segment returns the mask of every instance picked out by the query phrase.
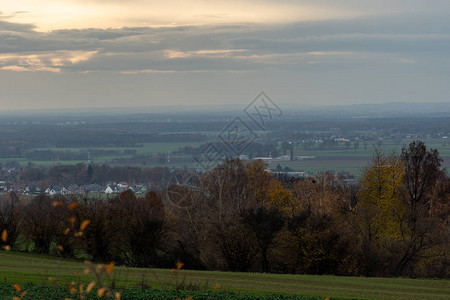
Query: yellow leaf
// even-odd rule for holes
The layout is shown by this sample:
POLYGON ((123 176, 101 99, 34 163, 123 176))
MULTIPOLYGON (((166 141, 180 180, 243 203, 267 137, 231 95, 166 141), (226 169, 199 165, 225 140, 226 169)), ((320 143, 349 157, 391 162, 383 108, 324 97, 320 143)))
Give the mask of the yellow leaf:
POLYGON ((185 264, 181 262, 177 262, 176 266, 179 271, 184 265, 185 264))
POLYGON ((10 249, 11 249, 9 245, 7 245, 3 247, 6 251, 10 251, 10 249))
POLYGON ((62 245, 58 245, 57 248, 61 253, 63 250, 63 246, 62 245))
POLYGON ((75 217, 70 217, 69 220, 70 224, 73 226, 76 220, 75 217))
POLYGON ((84 231, 90 222, 89 220, 85 220, 81 223, 80 230, 80 231, 84 231))
POLYGON ((192 298, 193 297, 190 296, 186 297, 186 300, 192 300, 192 298))
POLYGON ((13 300, 21 300, 21 298, 16 296, 11 299, 13 300))
POLYGON ((71 288, 70 291, 71 294, 76 294, 77 292, 78 291, 74 288, 71 288))
POLYGON ((84 285, 82 284, 79 285, 79 290, 80 294, 82 294, 84 290, 84 285))
POLYGON ((87 274, 91 271, 87 268, 85 269, 84 269, 83 273, 86 274, 87 274))
POLYGON ((111 262, 107 267, 106 272, 108 273, 106 274, 111 274, 113 271, 114 266, 114 262, 111 262))
POLYGON ((59 207, 63 205, 63 202, 61 201, 54 201, 53 204, 54 207, 59 207))
POLYGON ((68 287, 69 291, 75 284, 75 282, 71 281, 73 282, 69 283, 68 287))
POLYGON ((27 291, 24 291, 22 292, 20 297, 23 298, 27 293, 27 291))
POLYGON ((120 300, 121 298, 121 296, 120 292, 116 292, 115 295, 115 300, 120 300))
POLYGON ((66 235, 70 232, 70 228, 66 228, 64 232, 65 236, 66 235))
POLYGON ((102 297, 107 289, 106 287, 103 287, 99 289, 97 293, 98 297, 102 297))
POLYGON ((95 282, 93 281, 87 286, 86 291, 86 293, 90 293, 90 292, 95 285, 95 282))
POLYGON ((69 210, 72 210, 78 206, 78 203, 76 202, 74 202, 69 205, 69 210))
POLYGON ((2 233, 1 237, 2 241, 6 243, 8 235, 7 231, 5 228, 2 232, 2 233))
POLYGON ((20 292, 21 290, 21 286, 18 284, 14 284, 13 287, 16 291, 16 292, 20 292))

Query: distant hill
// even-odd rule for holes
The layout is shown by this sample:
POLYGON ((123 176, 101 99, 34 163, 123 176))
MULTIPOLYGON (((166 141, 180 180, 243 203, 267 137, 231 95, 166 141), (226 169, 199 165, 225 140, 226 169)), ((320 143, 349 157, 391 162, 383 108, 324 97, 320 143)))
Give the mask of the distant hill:
POLYGON ((290 113, 292 115, 299 114, 307 116, 308 115, 318 115, 342 117, 378 117, 411 116, 415 115, 426 116, 450 116, 450 102, 428 103, 390 102, 392 103, 359 104, 342 105, 309 106, 302 108, 301 105, 295 104, 286 104, 281 107, 290 113))

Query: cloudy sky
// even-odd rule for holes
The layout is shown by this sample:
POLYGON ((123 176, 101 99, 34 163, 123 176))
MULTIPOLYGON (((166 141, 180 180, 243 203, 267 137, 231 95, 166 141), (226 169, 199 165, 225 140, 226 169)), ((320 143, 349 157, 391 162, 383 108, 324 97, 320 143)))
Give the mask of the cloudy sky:
POLYGON ((300 105, 366 103, 375 103, 401 101, 416 102, 450 102, 450 0, 317 0, 313 1, 237 0, 218 1, 212 0, 168 0, 164 1, 142 0, 0 0, 0 110, 17 109, 89 107, 120 107, 165 105, 248 104, 260 91, 264 91, 279 103, 296 103, 300 105))

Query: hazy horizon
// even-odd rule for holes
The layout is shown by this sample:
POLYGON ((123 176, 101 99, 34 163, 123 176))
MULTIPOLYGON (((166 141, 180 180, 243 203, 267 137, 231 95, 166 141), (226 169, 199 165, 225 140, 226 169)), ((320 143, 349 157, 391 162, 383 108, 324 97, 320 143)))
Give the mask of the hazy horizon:
MULTIPOLYGON (((30 117, 39 116, 43 117, 55 115, 59 117, 68 116, 84 116, 88 117, 101 116, 129 116, 133 115, 170 117, 179 115, 208 117, 210 119, 215 117, 220 118, 224 116, 234 116, 244 112, 245 105, 241 104, 211 104, 209 105, 162 105, 140 106, 112 107, 77 107, 55 108, 17 109, 5 110, 0 108, 0 116, 5 117, 17 116, 18 117, 30 117)), ((430 117, 437 117, 450 116, 450 102, 443 102, 430 103, 420 102, 414 103, 408 102, 393 102, 358 104, 339 104, 335 105, 319 104, 277 103, 282 111, 282 119, 297 117, 315 118, 319 115, 326 118, 341 117, 370 117, 368 118, 391 117, 395 116, 402 117, 411 117, 415 116, 430 117)))

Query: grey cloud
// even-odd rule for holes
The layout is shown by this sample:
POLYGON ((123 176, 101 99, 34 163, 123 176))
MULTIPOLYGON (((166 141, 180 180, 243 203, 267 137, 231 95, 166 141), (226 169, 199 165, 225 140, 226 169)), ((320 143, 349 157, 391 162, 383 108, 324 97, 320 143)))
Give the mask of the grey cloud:
MULTIPOLYGON (((279 102, 350 103, 403 101, 447 101, 450 93, 450 42, 449 1, 393 0, 363 1, 359 0, 316 0, 320 4, 359 9, 367 5, 375 11, 392 8, 393 13, 379 14, 357 19, 319 21, 280 25, 270 24, 243 24, 149 28, 149 27, 109 29, 59 30, 45 33, 35 32, 33 24, 15 24, 0 14, 0 108, 31 108, 86 106, 125 106, 155 104, 176 104, 247 103, 262 89, 279 102), (44 72, 45 66, 50 66, 61 73, 44 72), (14 72, 9 70, 25 70, 28 68, 36 72, 14 72), (29 55, 35 65, 27 66, 29 55), (222 54, 221 50, 242 50, 222 54), (210 53, 200 50, 219 50, 210 53)), ((286 0, 297 3, 301 0, 286 0)))
MULTIPOLYGON (((4 31, 21 32, 33 32, 33 30, 35 27, 34 25, 30 24, 22 24, 4 21, 0 20, 0 31, 4 31)), ((0 13, 0 19, 5 17, 3 17, 0 13)))
POLYGON ((431 60, 430 55, 444 59, 450 50, 450 24, 446 19, 426 16, 396 14, 391 16, 379 16, 362 19, 304 22, 293 24, 273 26, 250 24, 236 24, 232 25, 167 27, 152 28, 148 27, 111 29, 60 30, 45 33, 33 32, 33 26, 0 21, 0 53, 31 54, 48 53, 58 51, 96 51, 97 53, 85 61, 59 66, 64 71, 123 71, 152 69, 181 71, 196 70, 248 70, 266 68, 294 69, 307 63, 319 63, 333 66, 357 64, 384 61, 389 62, 393 59, 400 61, 403 55, 412 61, 411 57, 431 60), (183 52, 214 49, 244 50, 243 53, 234 53, 226 57, 219 57, 205 54, 205 56, 169 58, 164 55, 164 51, 170 50, 183 52), (365 55, 356 55, 324 56, 312 59, 306 54, 309 52, 341 52, 360 53, 365 55), (299 54, 299 56, 289 56, 289 54, 299 54))

